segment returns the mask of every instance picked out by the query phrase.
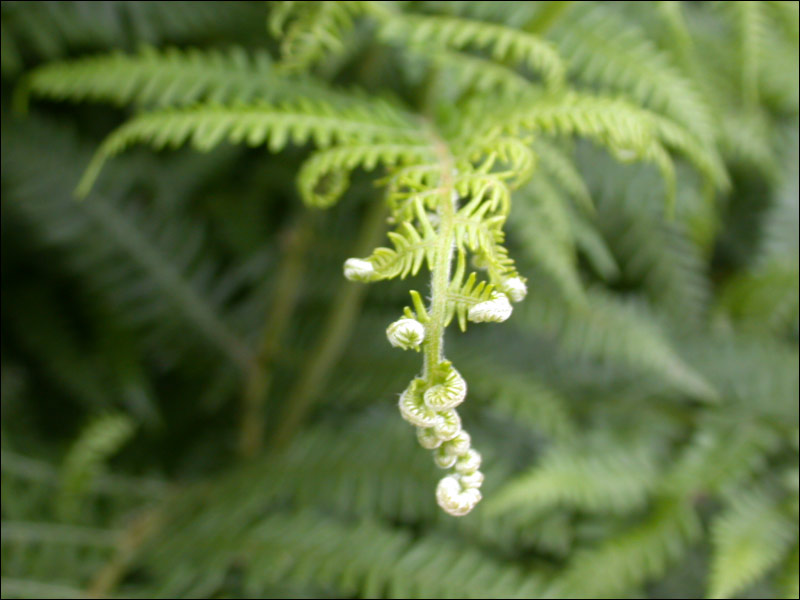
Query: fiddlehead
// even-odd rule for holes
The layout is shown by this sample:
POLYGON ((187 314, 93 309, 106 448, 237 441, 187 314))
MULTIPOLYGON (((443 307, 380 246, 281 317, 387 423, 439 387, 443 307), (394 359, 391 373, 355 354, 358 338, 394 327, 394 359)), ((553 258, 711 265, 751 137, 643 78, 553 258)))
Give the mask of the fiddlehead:
POLYGON ((414 378, 399 399, 399 410, 404 419, 415 426, 420 445, 432 451, 435 465, 452 471, 439 481, 436 491, 437 502, 449 515, 466 515, 481 499, 480 489, 484 476, 480 471, 481 455, 473 448, 456 409, 467 397, 467 382, 443 353, 445 328, 457 316, 462 331, 468 322, 506 321, 512 310, 510 300, 521 301, 527 292, 524 280, 517 274, 504 246, 502 227, 508 212, 510 193, 504 179, 520 174, 519 163, 527 167, 529 161, 509 161, 512 166, 508 171, 492 172, 499 154, 508 161, 508 152, 503 140, 481 153, 469 148, 472 160, 454 156, 446 142, 428 126, 426 130, 437 162, 399 169, 388 178, 389 196, 396 228, 389 236, 394 248, 378 248, 368 258, 349 258, 344 265, 345 277, 355 281, 371 281, 417 273, 424 263, 431 270, 431 298, 429 306, 425 306, 418 291, 411 291, 412 307, 406 307, 404 316, 389 326, 386 336, 394 347, 423 351, 423 374, 414 378), (490 281, 477 281, 476 271, 466 276, 467 253, 472 253, 478 264, 487 271, 490 281))

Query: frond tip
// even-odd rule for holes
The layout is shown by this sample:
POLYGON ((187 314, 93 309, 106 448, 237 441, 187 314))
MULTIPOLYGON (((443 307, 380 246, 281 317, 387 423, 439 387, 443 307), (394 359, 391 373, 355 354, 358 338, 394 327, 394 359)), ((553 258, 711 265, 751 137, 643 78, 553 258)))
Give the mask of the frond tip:
POLYGON ((404 349, 413 349, 419 351, 419 347, 425 337, 425 329, 423 324, 414 319, 407 318, 403 318, 390 325, 387 329, 387 338, 392 346, 404 349))

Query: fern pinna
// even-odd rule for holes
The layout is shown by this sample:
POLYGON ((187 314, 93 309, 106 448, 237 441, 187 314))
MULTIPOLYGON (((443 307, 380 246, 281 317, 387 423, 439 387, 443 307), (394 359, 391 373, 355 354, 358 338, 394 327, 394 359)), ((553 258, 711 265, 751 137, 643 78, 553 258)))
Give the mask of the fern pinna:
MULTIPOLYGON (((605 147, 621 160, 652 162, 663 174, 668 205, 674 196, 673 152, 691 161, 712 185, 725 186, 726 174, 704 128, 692 132, 690 123, 618 99, 571 89, 565 79, 566 68, 555 46, 536 35, 497 24, 449 16, 404 13, 385 2, 288 2, 272 7, 270 29, 281 38, 282 61, 273 65, 265 54, 224 53, 146 49, 135 55, 111 55, 46 66, 28 76, 19 99, 28 93, 60 99, 133 102, 144 108, 105 140, 78 186, 78 194, 87 195, 105 162, 134 143, 146 143, 158 149, 186 144, 205 152, 226 141, 282 151, 289 143, 301 146, 310 141, 316 148, 298 172, 298 191, 307 205, 323 208, 333 205, 347 190, 350 173, 359 168, 369 171, 380 165, 387 171, 380 180, 390 212, 389 246, 376 248, 369 256, 346 259, 343 272, 349 280, 367 282, 414 276, 426 265, 432 276, 428 304, 415 289, 402 316, 386 329, 391 345, 422 352, 422 371, 399 396, 401 416, 415 427, 420 445, 432 451, 436 466, 453 470, 439 482, 435 495, 440 506, 451 515, 466 515, 481 498, 481 456, 473 447, 456 409, 468 394, 466 378, 444 355, 445 328, 455 319, 463 332, 469 323, 502 322, 512 315, 512 304, 524 300, 528 288, 504 245, 504 226, 512 207, 512 193, 530 179, 540 161, 551 161, 555 151, 544 143, 554 136, 585 137, 605 147), (332 53, 347 52, 345 38, 361 20, 386 44, 401 48, 400 62, 421 60, 428 70, 428 87, 417 106, 330 87, 304 73, 332 53), (459 75, 453 89, 442 89, 438 79, 451 70, 459 75)), ((694 117, 690 105, 676 116, 694 117)))

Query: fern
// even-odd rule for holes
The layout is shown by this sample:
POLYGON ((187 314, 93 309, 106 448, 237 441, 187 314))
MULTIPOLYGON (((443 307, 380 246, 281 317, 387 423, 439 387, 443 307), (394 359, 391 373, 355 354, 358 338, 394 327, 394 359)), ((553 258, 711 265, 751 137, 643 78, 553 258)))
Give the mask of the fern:
POLYGON ((4 596, 179 597, 655 597, 796 596, 797 580, 797 10, 796 3, 350 2, 248 3, 3 3, 3 189, 2 584, 4 596))

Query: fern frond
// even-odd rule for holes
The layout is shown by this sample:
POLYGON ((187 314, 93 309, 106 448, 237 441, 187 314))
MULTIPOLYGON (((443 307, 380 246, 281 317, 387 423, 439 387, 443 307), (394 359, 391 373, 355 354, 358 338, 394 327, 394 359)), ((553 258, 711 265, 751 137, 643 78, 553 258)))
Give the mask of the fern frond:
POLYGON ((333 55, 342 53, 345 46, 345 38, 354 27, 354 18, 370 10, 369 2, 345 1, 326 2, 298 1, 273 3, 269 19, 270 32, 281 39, 282 66, 286 69, 300 71, 333 55))
POLYGON ((565 352, 576 356, 625 365, 631 368, 656 375, 666 382, 698 399, 713 401, 718 398, 718 393, 703 376, 686 363, 640 305, 630 302, 622 302, 596 290, 589 290, 587 294, 587 304, 565 307, 557 298, 546 298, 537 295, 530 297, 521 309, 524 315, 523 323, 533 330, 555 337, 565 352))
POLYGON ((564 80, 564 67, 558 54, 550 43, 534 35, 497 24, 438 15, 410 15, 406 14, 383 20, 381 24, 381 35, 388 40, 402 40, 404 44, 415 45, 424 49, 432 45, 459 50, 472 47, 480 50, 487 49, 495 60, 502 63, 511 63, 522 64, 534 72, 541 73, 545 83, 554 88, 560 87, 564 80))
POLYGON ((91 481, 102 468, 107 459, 119 450, 134 433, 134 425, 130 418, 121 414, 110 414, 98 418, 89 424, 81 433, 68 452, 63 467, 61 492, 59 502, 60 510, 67 518, 74 517, 78 510, 80 502, 91 486, 91 481))
POLYGON ((208 275, 217 272, 217 264, 201 251, 204 231, 199 221, 178 222, 170 221, 153 209, 146 210, 131 203, 108 198, 101 202, 75 202, 68 191, 75 183, 71 177, 89 157, 88 151, 66 132, 45 122, 32 122, 23 127, 9 124, 3 130, 4 142, 15 143, 16 153, 3 153, 4 184, 7 194, 4 206, 19 212, 33 226, 34 237, 46 246, 58 249, 72 271, 79 274, 89 288, 126 326, 142 334, 143 341, 150 351, 164 357, 175 351, 184 354, 190 346, 212 348, 231 363, 245 370, 250 365, 251 353, 246 340, 222 314, 224 303, 237 288, 224 289, 229 284, 208 275), (40 154, 42 139, 48 142, 47 161, 34 166, 29 157, 40 154), (170 323, 172 327, 154 327, 155 323, 170 323))
POLYGON ((520 201, 515 204, 514 217, 511 222, 510 228, 525 255, 548 276, 555 282, 565 298, 572 303, 580 304, 586 301, 582 282, 578 273, 576 255, 571 223, 572 219, 566 200, 558 192, 545 173, 539 173, 523 188, 520 201))
POLYGON ((571 221, 571 226, 576 247, 587 260, 595 272, 604 280, 611 281, 618 277, 620 270, 616 260, 606 242, 594 226, 583 219, 580 215, 574 214, 571 221))
POLYGON ((454 95, 455 89, 463 94, 472 94, 497 93, 503 97, 511 97, 522 92, 527 92, 535 88, 532 82, 513 70, 490 60, 457 52, 449 52, 444 50, 432 51, 428 47, 423 51, 419 51, 419 56, 430 61, 441 74, 448 77, 448 93, 454 95))
POLYGON ((539 160, 540 167, 555 182, 566 191, 579 207, 589 213, 593 213, 593 206, 591 196, 586 184, 570 158, 559 148, 554 144, 542 138, 534 139, 533 148, 535 153, 539 160))
MULTIPOLYGON (((515 135, 523 131, 567 136, 576 135, 588 138, 609 149, 622 161, 641 160, 655 164, 664 175, 668 199, 674 186, 674 168, 666 149, 670 148, 682 154, 714 183, 723 186, 727 184, 727 175, 718 158, 707 150, 694 136, 672 121, 621 100, 574 93, 555 95, 533 96, 525 102, 515 102, 512 106, 491 110, 503 116, 489 121, 495 124, 484 129, 490 135, 499 133, 515 135)), ((477 118, 477 112, 483 111, 490 112, 487 105, 478 110, 467 111, 471 118, 477 118)))
POLYGON ((435 536, 426 536, 412 543, 409 534, 366 519, 353 524, 346 524, 310 511, 280 512, 259 518, 243 537, 224 535, 217 538, 218 546, 212 553, 187 530, 167 541, 165 549, 190 556, 197 567, 190 575, 170 568, 171 561, 162 561, 168 555, 161 551, 147 558, 146 564, 154 570, 159 580, 159 588, 167 595, 195 595, 199 592, 213 593, 219 583, 219 574, 235 561, 245 560, 244 588, 248 594, 261 595, 273 585, 283 582, 306 588, 310 586, 334 591, 338 594, 371 597, 385 594, 396 597, 416 596, 437 597, 451 595, 468 596, 480 589, 491 595, 521 599, 541 590, 541 580, 514 567, 497 562, 479 552, 435 536), (447 565, 451 576, 441 579, 441 565, 447 565))
POLYGON ((656 485, 658 473, 654 458, 644 447, 606 450, 604 444, 601 448, 575 452, 565 448, 553 447, 538 465, 531 470, 511 480, 487 502, 487 509, 496 514, 506 513, 524 507, 542 511, 559 505, 591 512, 607 512, 624 513, 641 508, 656 485))
POLYGON ((303 144, 312 139, 321 149, 336 143, 416 142, 420 138, 409 124, 402 125, 385 113, 367 112, 360 108, 339 109, 320 103, 306 101, 279 107, 262 104, 228 107, 220 105, 203 105, 182 109, 168 109, 144 114, 134 118, 109 136, 98 151, 78 186, 77 193, 81 195, 88 193, 105 161, 121 152, 134 143, 148 143, 156 148, 177 147, 189 141, 197 150, 208 151, 225 140, 256 146, 266 143, 272 152, 279 151, 289 143, 303 144))
POLYGON ((501 415, 518 424, 524 424, 527 428, 541 432, 546 436, 559 441, 569 440, 575 435, 576 425, 568 409, 568 400, 556 389, 546 384, 530 373, 520 373, 494 363, 487 365, 478 361, 466 363, 465 371, 470 373, 470 393, 487 402, 487 409, 493 413, 501 415))
POLYGON ((434 158, 433 152, 430 146, 406 144, 373 144, 358 146, 348 145, 317 152, 303 164, 298 174, 298 186, 302 199, 309 205, 324 208, 336 202, 340 194, 346 189, 346 185, 331 185, 330 179, 346 181, 347 176, 352 170, 361 167, 370 172, 380 163, 391 167, 399 164, 410 165, 431 162, 434 158))
POLYGON ((764 5, 758 2, 748 1, 741 2, 722 2, 718 5, 726 12, 733 22, 740 36, 741 84, 742 95, 745 105, 751 108, 757 105, 759 98, 759 80, 764 51, 765 40, 769 37, 769 28, 764 5))
POLYGON ((462 250, 458 256, 457 266, 447 291, 446 312, 446 323, 450 323, 457 316, 460 329, 465 332, 470 309, 477 305, 492 299, 495 285, 482 281, 478 282, 476 272, 471 272, 464 281, 466 270, 466 262, 465 255, 462 250))
POLYGON ((724 288, 720 300, 721 307, 736 321, 747 327, 777 332, 788 330, 791 325, 797 322, 800 303, 798 296, 798 285, 800 281, 800 272, 797 259, 787 258, 783 260, 776 258, 750 272, 741 273, 729 281, 724 288))
POLYGON ((703 428, 694 436, 683 450, 674 467, 664 481, 664 487, 677 493, 687 494, 700 492, 709 493, 718 492, 742 482, 763 466, 767 457, 778 446, 779 440, 774 431, 760 423, 753 422, 744 427, 729 425, 703 428))
POLYGON ((29 3, 21 2, 3 2, 2 9, 4 51, 12 43, 26 59, 31 57, 38 61, 63 57, 78 50, 94 51, 122 47, 130 50, 143 43, 154 44, 186 44, 212 36, 219 41, 241 44, 243 40, 257 39, 256 35, 263 36, 264 7, 248 2, 206 2, 202 4, 187 1, 151 2, 144 3, 128 0, 122 0, 88 10, 86 5, 70 2, 29 3))
POLYGON ((421 211, 420 215, 421 233, 408 221, 403 222, 396 231, 387 233, 395 249, 385 248, 377 248, 368 259, 375 271, 374 279, 385 279, 399 277, 404 278, 410 274, 415 276, 425 261, 430 269, 434 263, 434 256, 436 237, 435 232, 427 216, 421 211))
POLYGON ((609 91, 627 93, 638 102, 670 117, 707 144, 713 143, 714 133, 711 112, 707 103, 691 82, 672 66, 667 56, 656 48, 645 32, 619 16, 607 6, 599 3, 582 3, 572 8, 570 18, 554 29, 550 35, 569 66, 570 72, 583 81, 609 91))
POLYGON ((668 499, 661 501, 644 521, 600 543, 597 547, 577 551, 565 571, 556 577, 548 595, 552 597, 582 597, 615 598, 629 590, 661 575, 669 565, 679 559, 689 544, 695 541, 701 532, 699 520, 693 506, 678 500, 668 499))
POLYGON ((239 47, 226 52, 170 49, 162 51, 144 47, 137 55, 128 55, 119 52, 66 63, 49 63, 30 73, 22 84, 20 100, 29 94, 60 100, 82 101, 87 100, 110 102, 119 105, 131 103, 160 106, 190 104, 202 99, 213 102, 265 100, 272 101, 290 85, 275 76, 269 54, 259 50, 251 56, 239 47))
POLYGON ((762 492, 741 491, 731 498, 730 506, 713 521, 711 528, 713 549, 708 598, 726 598, 736 595, 762 577, 782 559, 797 536, 792 533, 793 525, 777 504, 762 492))

